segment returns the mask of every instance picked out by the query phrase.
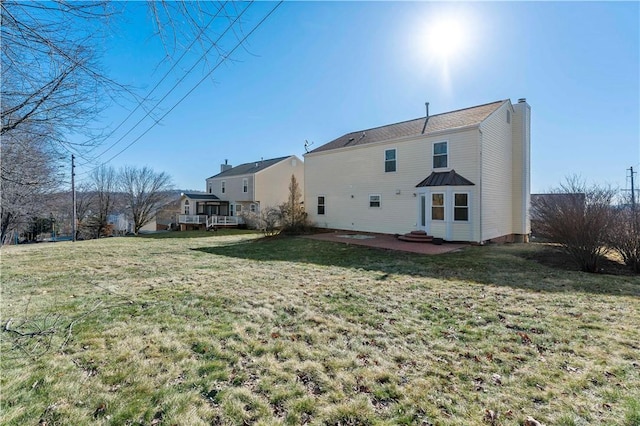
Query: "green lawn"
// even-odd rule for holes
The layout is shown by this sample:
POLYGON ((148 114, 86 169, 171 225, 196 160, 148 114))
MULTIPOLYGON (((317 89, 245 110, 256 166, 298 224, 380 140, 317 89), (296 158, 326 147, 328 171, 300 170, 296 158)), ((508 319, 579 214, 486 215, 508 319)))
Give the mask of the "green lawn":
POLYGON ((118 238, 2 248, 1 257, 1 425, 65 424, 162 425, 261 424, 370 425, 521 425, 528 415, 547 425, 640 425, 640 277, 628 275, 591 275, 534 261, 551 248, 535 244, 475 247, 433 257, 297 238, 260 239, 258 234, 228 231, 212 234, 178 233, 149 238, 118 238))

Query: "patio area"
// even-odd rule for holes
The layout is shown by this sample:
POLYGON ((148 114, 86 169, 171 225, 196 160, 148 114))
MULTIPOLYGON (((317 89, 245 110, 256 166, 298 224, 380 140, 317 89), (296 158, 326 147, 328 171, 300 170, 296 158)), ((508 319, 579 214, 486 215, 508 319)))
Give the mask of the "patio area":
POLYGON ((345 231, 335 231, 305 236, 305 238, 342 243, 347 244, 352 244, 384 249, 403 251, 415 253, 433 255, 457 251, 469 246, 469 244, 453 243, 444 243, 440 245, 429 243, 421 243, 409 242, 398 240, 395 235, 345 231))

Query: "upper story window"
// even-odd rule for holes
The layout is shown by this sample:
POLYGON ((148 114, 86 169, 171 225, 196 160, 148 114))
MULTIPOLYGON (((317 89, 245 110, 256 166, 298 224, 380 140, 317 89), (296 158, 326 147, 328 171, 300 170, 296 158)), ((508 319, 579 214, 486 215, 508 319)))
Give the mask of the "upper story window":
POLYGON ((468 193, 454 193, 454 221, 469 221, 469 214, 468 193))
POLYGON ((385 150, 385 172, 395 172, 396 170, 396 149, 389 149, 385 150))
POLYGON ((382 207, 381 206, 381 196, 378 194, 373 194, 369 195, 369 207, 376 208, 382 207))
POLYGON ((190 205, 189 200, 185 200, 184 207, 184 213, 185 215, 189 215, 190 213, 190 205))
POLYGON ((248 180, 249 179, 245 178, 243 180, 243 193, 247 193, 248 191, 248 180))
POLYGON ((226 191, 226 181, 221 181, 221 193, 223 193, 223 195, 226 191))
POLYGON ((208 193, 212 193, 212 187, 210 186, 208 186, 208 193))
POLYGON ((324 215, 325 213, 325 197, 323 196, 318 196, 317 199, 317 214, 320 215, 324 215))
POLYGON ((433 144, 433 169, 440 168, 444 168, 448 167, 448 142, 438 142, 433 144))

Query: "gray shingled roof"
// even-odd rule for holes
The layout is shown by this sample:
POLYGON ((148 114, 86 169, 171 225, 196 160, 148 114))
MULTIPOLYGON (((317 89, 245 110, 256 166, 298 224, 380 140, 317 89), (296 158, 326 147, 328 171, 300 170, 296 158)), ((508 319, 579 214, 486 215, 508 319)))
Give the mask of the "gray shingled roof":
POLYGON ((233 167, 230 169, 210 177, 209 179, 214 178, 226 177, 242 175, 253 174, 265 169, 290 157, 291 156, 286 156, 277 158, 246 163, 233 167))
POLYGON ((430 116, 429 115, 425 129, 425 117, 369 129, 349 133, 315 149, 311 153, 326 151, 351 146, 361 145, 403 137, 432 133, 480 124, 486 118, 508 100, 502 100, 491 103, 430 116))
POLYGON ((220 200, 218 197, 213 194, 201 192, 191 192, 187 193, 182 193, 182 195, 187 197, 188 198, 198 200, 204 200, 213 201, 220 200))
POLYGON ((426 178, 422 181, 415 186, 417 187, 445 186, 466 186, 475 185, 472 182, 455 172, 455 169, 447 172, 433 172, 426 178))

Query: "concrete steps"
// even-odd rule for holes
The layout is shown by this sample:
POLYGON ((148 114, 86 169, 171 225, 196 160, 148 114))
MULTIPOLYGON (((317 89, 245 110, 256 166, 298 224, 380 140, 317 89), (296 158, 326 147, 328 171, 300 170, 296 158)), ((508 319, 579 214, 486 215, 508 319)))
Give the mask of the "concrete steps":
POLYGON ((412 231, 408 233, 398 236, 397 238, 402 241, 421 243, 431 243, 433 240, 433 236, 428 235, 425 231, 421 231, 412 231))

